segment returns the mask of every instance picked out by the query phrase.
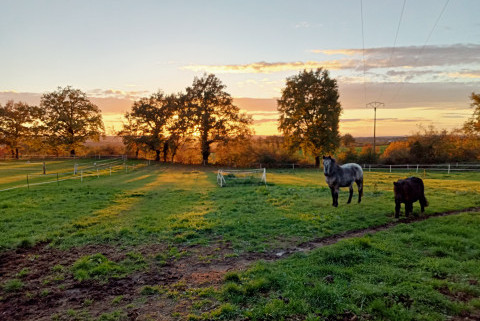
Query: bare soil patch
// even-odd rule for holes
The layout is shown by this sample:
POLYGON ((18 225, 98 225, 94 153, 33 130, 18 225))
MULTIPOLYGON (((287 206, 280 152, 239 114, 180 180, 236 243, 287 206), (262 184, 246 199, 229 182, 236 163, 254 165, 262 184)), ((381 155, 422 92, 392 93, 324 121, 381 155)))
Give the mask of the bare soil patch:
MULTIPOLYGON (((92 245, 64 250, 54 248, 44 242, 29 248, 20 248, 0 254, 0 277, 3 288, 0 294, 0 320, 84 320, 90 318, 96 318, 105 313, 118 313, 121 320, 182 320, 191 309, 194 299, 182 294, 189 289, 214 287, 218 289, 223 283, 225 273, 232 270, 243 270, 255 262, 261 260, 272 261, 287 257, 297 252, 305 252, 321 247, 330 245, 344 239, 359 237, 388 229, 400 224, 407 224, 435 217, 480 211, 480 206, 458 211, 452 211, 426 216, 406 218, 379 226, 342 233, 263 253, 243 253, 237 256, 227 242, 217 241, 207 246, 177 246, 178 252, 184 254, 158 263, 154 256, 168 251, 168 245, 159 244, 137 247, 118 247, 107 245, 92 245), (132 251, 139 253, 146 258, 147 267, 120 278, 111 278, 104 282, 96 280, 79 281, 74 278, 70 267, 82 256, 101 253, 110 260, 117 262, 125 258, 126 254, 132 251), (3 285, 12 280, 18 280, 20 285, 8 289, 3 285), (151 287, 150 293, 144 291, 146 287, 151 287)), ((218 306, 217 302, 207 302, 202 309, 209 310, 218 306)), ((478 315, 472 314, 460 320, 478 320, 478 315)), ((342 320, 356 320, 356 315, 344 315, 342 320)), ((463 297, 453 297, 458 300, 468 299, 463 297)), ((453 296, 446 291, 445 295, 453 296)))

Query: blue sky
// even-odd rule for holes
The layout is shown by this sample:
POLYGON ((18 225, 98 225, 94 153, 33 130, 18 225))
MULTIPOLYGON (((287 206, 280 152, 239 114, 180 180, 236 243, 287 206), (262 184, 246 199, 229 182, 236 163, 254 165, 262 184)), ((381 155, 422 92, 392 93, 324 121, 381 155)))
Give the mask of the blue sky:
POLYGON ((8 99, 37 101, 42 93, 69 85, 87 92, 105 112, 104 119, 117 128, 121 121, 119 114, 127 109, 132 100, 160 89, 167 93, 180 91, 205 72, 214 72, 227 86, 227 91, 236 98, 257 98, 237 100, 239 106, 251 113, 257 121, 256 129, 259 134, 275 133, 276 121, 274 98, 279 97, 286 78, 305 68, 326 67, 338 81, 344 111, 340 130, 358 135, 369 135, 372 115, 365 107, 366 102, 380 100, 386 103, 385 111, 379 113, 379 134, 409 135, 420 124, 449 129, 461 125, 471 113, 468 96, 473 91, 480 92, 480 0, 428 0, 260 1, 17 1, 0 0, 2 10, 0 22, 0 103, 8 99))

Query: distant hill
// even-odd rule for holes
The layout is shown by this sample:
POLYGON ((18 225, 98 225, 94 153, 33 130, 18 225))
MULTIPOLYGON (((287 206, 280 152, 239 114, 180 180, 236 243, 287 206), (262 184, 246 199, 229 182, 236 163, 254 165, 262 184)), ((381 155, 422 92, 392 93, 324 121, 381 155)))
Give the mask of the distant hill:
MULTIPOLYGON (((405 140, 408 136, 379 136, 381 137, 376 137, 376 145, 386 145, 392 142, 405 140)), ((358 145, 364 145, 369 144, 373 145, 373 137, 354 137, 355 141, 358 145)))

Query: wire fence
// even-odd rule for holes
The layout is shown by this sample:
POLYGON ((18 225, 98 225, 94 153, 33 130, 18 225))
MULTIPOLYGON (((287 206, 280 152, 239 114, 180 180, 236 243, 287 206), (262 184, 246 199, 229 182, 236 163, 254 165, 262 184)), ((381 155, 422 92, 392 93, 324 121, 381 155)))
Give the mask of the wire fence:
MULTIPOLYGON (((110 176, 115 173, 128 173, 151 164, 149 160, 140 163, 128 164, 121 159, 113 159, 98 162, 81 164, 75 163, 72 170, 47 173, 45 170, 45 163, 37 163, 43 165, 43 172, 38 172, 41 171, 37 168, 31 170, 37 171, 37 173, 34 172, 26 173, 24 183, 18 185, 0 189, 0 192, 21 188, 25 188, 29 189, 34 186, 48 184, 55 184, 59 185, 62 181, 77 179, 82 183, 90 177, 100 178, 102 176, 110 176)), ((9 168, 0 168, 4 170, 9 168)))

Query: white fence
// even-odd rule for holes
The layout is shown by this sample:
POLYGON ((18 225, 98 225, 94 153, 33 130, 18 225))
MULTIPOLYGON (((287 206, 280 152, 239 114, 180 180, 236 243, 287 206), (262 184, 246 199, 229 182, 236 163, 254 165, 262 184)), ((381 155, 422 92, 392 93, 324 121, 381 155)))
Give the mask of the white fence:
POLYGON ((362 164, 364 171, 385 171, 389 172, 402 171, 415 171, 416 173, 426 171, 431 171, 446 172, 449 174, 453 172, 480 172, 480 164, 476 163, 477 164, 448 163, 444 164, 408 164, 396 165, 374 164, 362 164))
MULTIPOLYGON (((434 171, 451 173, 454 172, 480 172, 480 163, 445 163, 443 164, 404 164, 396 165, 374 164, 360 164, 364 171, 380 171, 384 172, 407 171, 415 171, 416 173, 426 171, 434 171)), ((252 165, 252 167, 258 167, 263 168, 263 167, 275 169, 290 169, 292 170, 314 168, 316 167, 312 164, 284 163, 266 164, 259 164, 257 163, 252 165)))
MULTIPOLYGON (((97 161, 93 163, 85 164, 81 164, 75 163, 72 171, 56 172, 46 173, 46 168, 45 163, 37 163, 39 164, 43 164, 43 173, 36 169, 37 173, 26 173, 26 177, 25 184, 18 185, 2 189, 0 189, 0 192, 20 188, 25 188, 30 189, 31 186, 55 183, 59 185, 60 182, 68 180, 77 179, 82 182, 89 177, 94 177, 99 178, 102 176, 110 176, 114 173, 128 173, 132 171, 151 164, 149 160, 142 162, 128 165, 121 157, 117 159, 109 159, 102 161, 97 161)), ((7 170, 9 168, 3 168, 7 170)))

